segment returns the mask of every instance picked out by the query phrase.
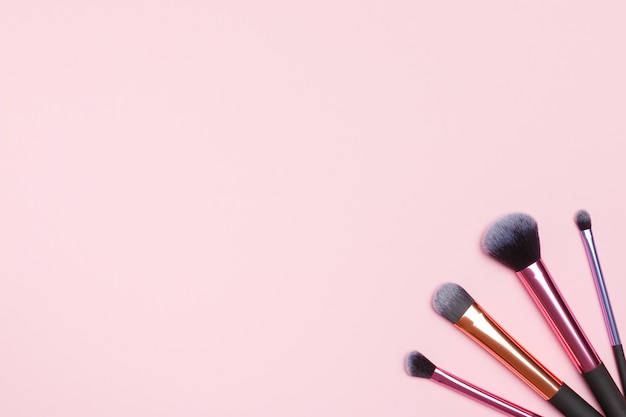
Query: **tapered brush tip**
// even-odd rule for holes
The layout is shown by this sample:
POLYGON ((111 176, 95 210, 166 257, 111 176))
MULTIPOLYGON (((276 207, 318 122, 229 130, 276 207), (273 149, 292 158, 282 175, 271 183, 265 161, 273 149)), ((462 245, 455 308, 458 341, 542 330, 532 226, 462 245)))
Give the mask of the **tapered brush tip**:
POLYGON ((484 252, 503 264, 518 272, 540 259, 540 244, 537 224, 534 218, 526 214, 520 213, 514 213, 502 217, 488 227, 482 239, 482 247, 484 252))
POLYGON ((432 303, 434 310, 451 322, 454 323, 458 322, 470 306, 474 303, 474 299, 460 286, 454 283, 445 283, 439 287, 434 295, 432 303))
POLYGON ((588 212, 584 210, 580 210, 576 213, 575 217, 575 221, 580 231, 587 230, 591 228, 591 220, 590 216, 588 212))
POLYGON ((413 377, 425 378, 430 379, 433 375, 436 369, 436 366, 422 354, 417 351, 412 351, 407 355, 405 363, 405 367, 407 374, 413 377))

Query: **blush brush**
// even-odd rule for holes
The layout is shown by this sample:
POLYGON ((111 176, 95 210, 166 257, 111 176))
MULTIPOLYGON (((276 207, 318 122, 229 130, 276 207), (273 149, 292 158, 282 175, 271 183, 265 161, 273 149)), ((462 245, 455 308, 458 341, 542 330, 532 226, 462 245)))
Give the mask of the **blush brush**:
POLYGON ((421 353, 417 351, 412 351, 407 355, 405 366, 407 374, 413 377, 428 379, 496 410, 504 414, 515 417, 541 417, 541 416, 493 394, 454 375, 436 366, 427 358, 421 353))
POLYGON ((579 210, 576 214, 575 221, 579 229, 596 289, 603 316, 616 362, 619 374, 623 392, 626 392, 626 361, 622 344, 620 338, 608 293, 599 260, 595 244, 591 226, 591 219, 589 213, 584 210, 579 210))
POLYGON ((482 241, 483 250, 489 255, 515 272, 556 335, 600 405, 607 417, 626 417, 626 401, 586 336, 560 292, 541 257, 537 223, 530 215, 519 213, 514 213, 500 218, 487 229, 482 241))
POLYGON ((498 324, 462 287, 453 283, 442 284, 436 292, 433 299, 433 307, 436 311, 491 354, 503 364, 545 400, 547 401, 566 417, 601 417, 598 412, 574 391, 565 384, 536 359, 498 324))

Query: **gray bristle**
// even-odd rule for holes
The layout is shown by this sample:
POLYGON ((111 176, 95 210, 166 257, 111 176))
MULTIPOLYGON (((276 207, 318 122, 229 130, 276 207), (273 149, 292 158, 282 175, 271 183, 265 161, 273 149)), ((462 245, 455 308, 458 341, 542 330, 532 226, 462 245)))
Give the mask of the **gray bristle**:
POLYGON ((540 259, 540 243, 537 224, 534 218, 526 214, 520 213, 512 213, 501 218, 488 227, 482 239, 482 245, 483 251, 503 264, 517 271, 520 271, 540 259))
POLYGON ((426 378, 430 379, 433 375, 436 369, 436 366, 422 354, 417 351, 412 351, 407 355, 405 365, 406 370, 407 374, 413 377, 426 378))
POLYGON ((441 315, 453 323, 456 323, 464 314, 470 306, 474 303, 474 299, 460 286, 454 283, 445 283, 439 287, 434 296, 432 304, 434 309, 441 315))
POLYGON ((590 216, 588 212, 584 210, 580 210, 576 213, 575 220, 575 221, 580 231, 586 230, 591 228, 591 220, 590 216))

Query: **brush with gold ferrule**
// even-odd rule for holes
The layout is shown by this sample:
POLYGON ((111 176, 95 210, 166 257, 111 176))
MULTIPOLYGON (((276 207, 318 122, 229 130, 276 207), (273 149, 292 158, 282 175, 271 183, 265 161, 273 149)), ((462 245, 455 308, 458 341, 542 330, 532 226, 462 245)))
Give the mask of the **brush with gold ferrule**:
POLYGON ((492 318, 487 314, 461 286, 453 283, 445 283, 436 292, 433 299, 433 306, 436 311, 495 357, 545 400, 567 417, 598 417, 602 415, 597 411, 575 392, 559 379, 536 359, 512 337, 492 318))
POLYGON ((541 257, 537 223, 531 216, 521 213, 514 213, 505 216, 493 223, 485 232, 482 242, 483 250, 497 261, 514 270, 582 376, 603 410, 607 417, 626 417, 626 401, 603 363, 589 341, 560 292, 541 257))

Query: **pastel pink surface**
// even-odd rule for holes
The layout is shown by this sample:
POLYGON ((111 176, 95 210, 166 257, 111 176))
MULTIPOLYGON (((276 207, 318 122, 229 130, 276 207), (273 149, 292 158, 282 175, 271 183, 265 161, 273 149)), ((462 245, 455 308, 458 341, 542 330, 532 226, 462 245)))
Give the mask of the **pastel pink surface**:
POLYGON ((596 296, 573 217, 578 208, 588 209, 618 324, 626 332, 623 237, 626 232, 623 192, 626 90, 625 5, 619 3, 454 1, 450 2, 113 1, 6 1, 0 9, 0 415, 61 417, 187 416, 353 416, 499 415, 436 385, 404 375, 403 355, 416 348, 442 368, 545 416, 559 415, 514 376, 431 310, 431 295, 441 282, 456 281, 557 375, 595 405, 588 390, 513 274, 481 253, 478 242, 487 224, 509 211, 527 211, 539 221, 544 260, 579 321, 613 375, 617 376, 596 296))

